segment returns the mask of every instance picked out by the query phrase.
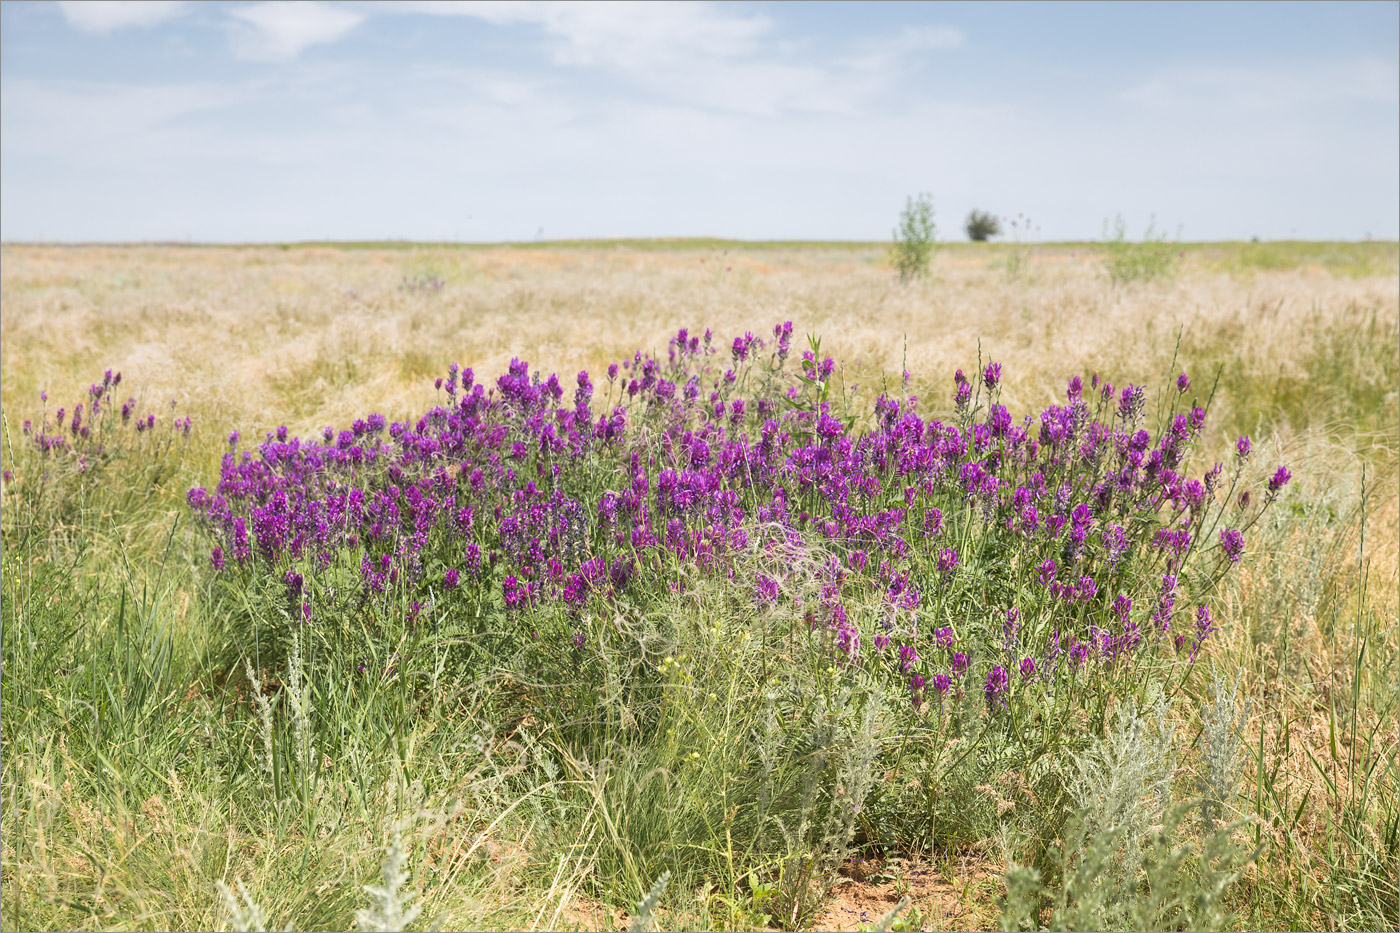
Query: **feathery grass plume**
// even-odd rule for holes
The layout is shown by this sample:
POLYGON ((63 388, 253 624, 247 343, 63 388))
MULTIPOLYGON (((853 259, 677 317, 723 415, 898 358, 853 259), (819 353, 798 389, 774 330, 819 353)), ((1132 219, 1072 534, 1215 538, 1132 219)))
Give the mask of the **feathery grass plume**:
POLYGON ((231 929, 240 933, 266 933, 266 912, 261 906, 255 903, 240 878, 237 882, 238 893, 237 898, 224 880, 218 879, 215 885, 228 916, 231 929))
POLYGON ((410 879, 405 867, 405 857, 400 829, 396 826, 381 868, 381 885, 365 885, 365 891, 370 894, 371 902, 370 907, 354 911, 357 929, 377 933, 402 933, 419 915, 421 907, 409 904, 417 894, 411 889, 405 892, 399 891, 410 879))
POLYGON ((275 766, 274 743, 273 702, 264 694, 263 686, 252 667, 251 662, 245 657, 244 661, 246 675, 251 686, 253 699, 259 715, 262 744, 262 753, 258 758, 259 765, 269 779, 273 779, 275 766))
POLYGON ((670 870, 664 870, 648 892, 638 901, 636 914, 629 921, 628 930, 632 933, 643 933, 653 930, 655 922, 655 913, 659 905, 660 900, 670 880, 670 870))
POLYGON ((297 763, 303 786, 307 784, 318 760, 314 742, 314 735, 312 687, 305 674, 300 631, 293 628, 287 675, 288 697, 291 707, 294 740, 296 745, 297 763))
POLYGON ((1250 699, 1239 702, 1240 674, 1232 684, 1212 666, 1212 703, 1201 706, 1202 727, 1198 744, 1201 756, 1202 772, 1198 779, 1202 798, 1201 817, 1207 830, 1213 830, 1220 821, 1226 818, 1232 808, 1241 775, 1241 733, 1249 714, 1250 699))

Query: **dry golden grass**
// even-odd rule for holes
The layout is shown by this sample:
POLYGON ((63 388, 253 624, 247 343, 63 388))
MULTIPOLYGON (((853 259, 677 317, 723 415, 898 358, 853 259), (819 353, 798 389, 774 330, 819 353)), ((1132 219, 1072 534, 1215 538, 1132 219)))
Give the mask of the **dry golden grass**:
POLYGON ((877 390, 880 372, 898 378, 907 343, 907 366, 943 408, 953 368, 975 363, 979 349, 1007 365, 1009 406, 1026 408, 1059 393, 1070 373, 1097 370, 1118 381, 1162 383, 1179 328, 1186 328, 1185 361, 1199 383, 1208 377, 1194 348, 1211 347, 1208 363, 1233 361, 1241 377, 1303 377, 1316 341, 1376 314, 1393 335, 1397 313, 1397 276, 1335 277, 1319 267, 1230 273, 1194 256, 1176 280, 1112 289, 1093 254, 1048 248, 1033 258, 1028 274, 1012 282, 1003 273, 996 253, 950 252, 938 256, 932 279, 907 288, 896 283, 879 250, 661 251, 626 249, 519 250, 133 247, 5 247, 0 279, 3 302, 3 387, 8 405, 44 386, 64 390, 112 365, 154 400, 177 396, 207 418, 248 431, 286 424, 308 430, 377 408, 403 416, 432 399, 431 379, 454 360, 493 375, 514 355, 549 369, 596 368, 639 349, 661 349, 677 327, 711 327, 721 338, 791 319, 800 333, 816 332, 847 370, 847 380, 877 390), (447 282, 441 294, 410 294, 399 288, 404 275, 435 274, 447 282))

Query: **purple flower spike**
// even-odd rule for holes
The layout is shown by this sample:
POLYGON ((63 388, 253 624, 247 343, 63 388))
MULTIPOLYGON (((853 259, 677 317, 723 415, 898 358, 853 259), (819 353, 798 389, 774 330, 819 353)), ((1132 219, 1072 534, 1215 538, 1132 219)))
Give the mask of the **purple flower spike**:
POLYGON ((1001 364, 993 362, 988 364, 983 373, 984 384, 988 390, 994 389, 999 383, 1002 371, 1001 364))
POLYGON ((1291 474, 1286 466, 1280 466, 1274 475, 1269 481, 1268 488, 1271 495, 1276 495, 1282 488, 1288 484, 1291 479, 1291 474))
POLYGON ((1021 674, 1024 679, 1029 679, 1034 676, 1036 669, 1036 665, 1034 659, 1030 657, 1022 658, 1019 666, 1021 674))
POLYGON ((1239 437, 1236 443, 1236 449, 1238 458, 1242 461, 1247 460, 1251 452, 1252 448, 1251 440, 1247 434, 1239 437))
POLYGON ((1176 382, 1179 393, 1183 394, 1189 390, 1190 386, 1190 381, 1186 372, 1183 371, 1178 377, 1176 382))
POLYGON ((1005 701, 1003 696, 1009 688, 1009 678, 1004 668, 998 664, 987 674, 987 680, 984 686, 984 692, 989 706, 1005 705, 1005 701))
POLYGON ((951 667, 952 673, 956 676, 960 676, 967 671, 970 662, 966 654, 959 652, 953 655, 951 661, 951 667))
POLYGON ((1220 534, 1220 545, 1232 563, 1238 563, 1242 555, 1244 547, 1244 536, 1239 530, 1231 529, 1223 529, 1220 534))

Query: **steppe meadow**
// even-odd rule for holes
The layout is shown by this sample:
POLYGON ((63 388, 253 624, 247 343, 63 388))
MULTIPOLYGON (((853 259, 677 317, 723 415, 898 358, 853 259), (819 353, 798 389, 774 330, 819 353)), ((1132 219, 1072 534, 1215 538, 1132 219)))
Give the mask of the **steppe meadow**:
POLYGON ((901 282, 884 244, 664 240, 503 245, 5 246, 0 250, 1 538, 0 923, 7 929, 1394 929, 1400 922, 1397 870, 1397 482, 1400 439, 1400 281, 1396 243, 951 243, 935 251, 928 275, 901 282))

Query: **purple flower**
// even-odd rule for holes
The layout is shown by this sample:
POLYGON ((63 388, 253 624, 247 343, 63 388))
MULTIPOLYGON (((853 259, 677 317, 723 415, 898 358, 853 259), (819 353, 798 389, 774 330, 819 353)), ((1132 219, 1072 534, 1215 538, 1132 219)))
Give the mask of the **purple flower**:
POLYGON ((1009 688, 1009 678, 1004 668, 998 664, 989 672, 983 689, 989 706, 1006 705, 1003 695, 1009 688))
POLYGON ((916 674, 911 677, 910 683, 911 701, 916 712, 921 709, 923 697, 923 690, 925 683, 925 679, 921 674, 916 674))
POLYGON ((1198 605, 1196 612, 1196 626, 1198 635, 1202 638, 1214 631, 1218 631, 1218 627, 1214 626, 1212 617, 1207 606, 1203 605, 1198 605))
POLYGON ((940 627, 935 630, 935 640, 938 647, 944 649, 950 648, 954 643, 954 634, 951 628, 947 627, 940 627))
POLYGON ((1021 674, 1024 679, 1029 679, 1034 676, 1036 669, 1036 665, 1034 659, 1030 657, 1024 657, 1019 664, 1021 674))
POLYGON ((1277 495, 1280 490, 1290 482, 1291 478, 1291 474, 1286 466, 1280 466, 1268 483, 1269 492, 1271 496, 1277 495))
POLYGON ((985 386, 989 390, 995 389, 1000 380, 1002 372, 1001 364, 993 362, 988 364, 984 370, 983 377, 985 386))
POLYGON ((444 588, 448 590, 454 590, 459 584, 459 575, 457 569, 448 569, 445 574, 444 581, 444 588))
POLYGON ((901 646, 898 650, 898 655, 902 670, 908 672, 912 667, 914 662, 918 660, 918 654, 913 646, 901 646))
POLYGON ((1186 372, 1184 370, 1177 378, 1176 383, 1179 393, 1183 394, 1190 389, 1190 381, 1186 372))
POLYGON ((1244 547, 1244 538, 1241 531, 1227 528, 1220 532, 1220 545, 1232 563, 1237 563, 1242 555, 1244 547))
POLYGON ((1115 599, 1112 605, 1112 610, 1117 617, 1122 621, 1126 621, 1131 612, 1133 602, 1131 598, 1124 594, 1119 594, 1115 599))
POLYGON ((967 671, 970 662, 967 656, 963 652, 958 652, 953 655, 951 659, 951 667, 952 673, 956 676, 960 676, 967 671))
POLYGON ((837 623, 836 638, 836 647, 846 655, 848 659, 854 660, 859 650, 859 633, 857 629, 846 621, 844 617, 844 607, 837 605, 841 612, 841 617, 837 623))
POLYGON ((925 514, 923 522, 923 526, 925 534, 930 537, 936 537, 942 534, 943 528, 943 517, 941 511, 936 508, 929 508, 925 514))
POLYGON ((1129 422, 1136 420, 1142 410, 1145 399, 1145 393, 1142 387, 1130 384, 1120 392, 1118 412, 1123 420, 1129 422))
POLYGON ((952 683, 951 677, 946 674, 938 674, 933 676, 931 683, 934 690, 940 697, 945 695, 950 691, 952 683))
MULTIPOLYGON (((1191 661, 1195 660, 1202 645, 1209 635, 1219 630, 1214 622, 1208 609, 1205 605, 1199 605, 1196 612, 1195 634, 1190 655, 1191 661)), ((1182 643, 1179 635, 1178 644, 1182 643)))
POLYGON ((1237 457, 1242 461, 1247 460, 1251 452, 1252 448, 1251 441, 1248 435, 1243 435, 1238 438, 1236 444, 1237 457))
POLYGON ((946 576, 954 571, 959 565, 959 556, 956 548, 951 548, 940 549, 938 557, 938 568, 940 572, 946 576))

